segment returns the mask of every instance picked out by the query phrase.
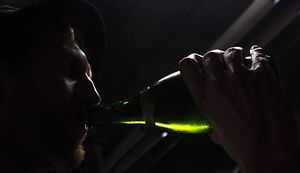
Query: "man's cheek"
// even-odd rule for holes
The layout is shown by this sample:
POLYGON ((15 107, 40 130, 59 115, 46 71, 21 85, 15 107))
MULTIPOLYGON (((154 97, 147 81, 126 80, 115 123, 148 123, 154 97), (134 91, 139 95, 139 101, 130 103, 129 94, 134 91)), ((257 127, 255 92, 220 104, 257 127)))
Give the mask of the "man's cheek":
POLYGON ((67 89, 66 90, 71 93, 74 91, 75 86, 77 82, 77 80, 74 80, 69 78, 65 78, 63 79, 64 81, 65 86, 66 84, 67 89))
POLYGON ((54 104, 54 105, 62 103, 67 101, 70 100, 72 92, 73 92, 74 88, 76 82, 72 80, 62 77, 53 77, 46 81, 43 81, 40 85, 36 87, 36 91, 35 94, 37 98, 37 100, 50 104, 54 104))

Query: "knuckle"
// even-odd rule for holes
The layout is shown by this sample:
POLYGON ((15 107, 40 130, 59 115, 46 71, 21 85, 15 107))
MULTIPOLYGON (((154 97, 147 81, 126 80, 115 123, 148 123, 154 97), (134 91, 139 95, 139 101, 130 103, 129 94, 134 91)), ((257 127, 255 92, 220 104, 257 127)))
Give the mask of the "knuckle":
POLYGON ((197 53, 192 53, 186 57, 190 58, 194 58, 201 57, 201 55, 197 53))
POLYGON ((186 57, 182 59, 181 59, 178 64, 180 65, 178 66, 183 66, 196 63, 195 59, 194 59, 190 57, 186 57))
POLYGON ((213 50, 208 52, 203 56, 206 58, 212 58, 221 56, 224 52, 224 51, 217 49, 215 50, 213 50))
POLYGON ((213 50, 208 52, 204 55, 203 60, 203 64, 204 66, 208 66, 214 64, 220 64, 224 61, 223 59, 223 55, 224 51, 220 50, 213 50))
POLYGON ((225 54, 224 53, 224 58, 225 62, 233 64, 242 64, 244 60, 243 57, 244 57, 243 54, 242 50, 238 49, 236 49, 232 48, 232 49, 227 50, 225 54))
POLYGON ((207 63, 216 62, 221 60, 221 57, 222 53, 218 51, 211 51, 207 53, 204 55, 203 61, 207 63))
POLYGON ((197 53, 193 53, 188 56, 186 57, 194 59, 198 62, 201 62, 203 60, 203 56, 197 53))
POLYGON ((232 48, 228 48, 225 52, 224 55, 227 57, 241 57, 243 54, 243 48, 239 47, 230 47, 232 48))

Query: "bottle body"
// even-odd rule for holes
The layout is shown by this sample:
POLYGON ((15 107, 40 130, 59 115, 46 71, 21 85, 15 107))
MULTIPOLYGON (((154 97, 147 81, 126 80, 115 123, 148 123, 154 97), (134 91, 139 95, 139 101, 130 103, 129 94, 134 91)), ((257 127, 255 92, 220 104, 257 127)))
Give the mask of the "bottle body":
POLYGON ((209 124, 197 109, 190 93, 180 75, 180 72, 175 72, 163 78, 140 92, 140 94, 130 99, 121 101, 110 106, 104 107, 101 106, 91 109, 85 116, 86 121, 91 125, 103 124, 107 123, 112 124, 143 124, 147 126, 165 128, 180 133, 205 133, 210 130, 209 124))

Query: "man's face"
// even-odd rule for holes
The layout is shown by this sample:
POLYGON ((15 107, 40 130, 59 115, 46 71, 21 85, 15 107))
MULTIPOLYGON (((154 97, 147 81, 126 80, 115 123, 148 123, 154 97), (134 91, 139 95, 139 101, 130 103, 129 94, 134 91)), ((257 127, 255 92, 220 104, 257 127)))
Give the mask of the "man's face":
POLYGON ((50 30, 46 32, 41 44, 36 46, 30 54, 32 61, 25 63, 21 70, 22 74, 18 75, 7 82, 5 89, 5 96, 1 104, 1 114, 5 115, 7 126, 7 134, 8 151, 19 153, 17 157, 25 166, 33 163, 38 164, 33 166, 41 165, 50 168, 67 169, 77 166, 83 158, 84 154, 82 143, 87 132, 87 128, 80 120, 80 114, 87 108, 100 103, 100 98, 91 79, 92 75, 90 66, 85 55, 74 40, 74 36, 71 27, 68 32, 50 30), (29 163, 23 163, 24 158, 29 163))

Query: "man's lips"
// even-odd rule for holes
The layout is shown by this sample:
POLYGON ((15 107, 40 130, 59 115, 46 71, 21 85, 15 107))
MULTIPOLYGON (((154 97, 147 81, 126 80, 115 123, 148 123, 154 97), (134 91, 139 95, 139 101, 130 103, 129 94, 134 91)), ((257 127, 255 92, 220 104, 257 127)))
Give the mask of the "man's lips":
POLYGON ((85 121, 84 120, 80 114, 78 117, 78 121, 81 128, 87 131, 89 128, 85 121))
POLYGON ((80 120, 79 116, 75 117, 72 117, 74 118, 69 121, 70 124, 69 125, 68 132, 74 143, 75 142, 77 144, 81 144, 87 134, 89 129, 85 124, 84 122, 80 120))
POLYGON ((72 138, 79 139, 83 138, 87 133, 89 129, 85 122, 82 118, 81 113, 78 113, 79 111, 78 112, 72 111, 73 112, 68 114, 71 116, 67 116, 64 121, 65 125, 70 130, 68 130, 72 138))

